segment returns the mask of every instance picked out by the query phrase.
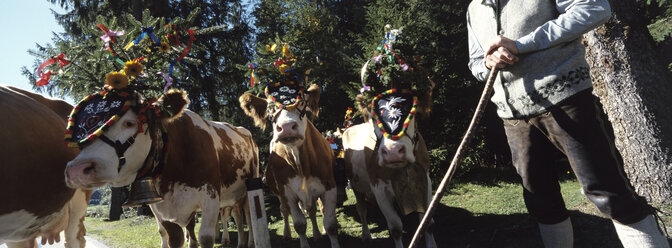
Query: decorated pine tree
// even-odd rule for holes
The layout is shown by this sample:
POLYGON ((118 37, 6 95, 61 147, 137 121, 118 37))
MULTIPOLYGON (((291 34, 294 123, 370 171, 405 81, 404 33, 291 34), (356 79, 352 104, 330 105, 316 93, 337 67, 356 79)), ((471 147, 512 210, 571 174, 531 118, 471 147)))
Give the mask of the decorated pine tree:
POLYGON ((57 90, 62 94, 68 94, 78 99, 100 89, 106 82, 111 85, 132 83, 144 88, 153 95, 158 95, 169 87, 179 87, 186 84, 194 84, 189 78, 190 72, 187 64, 199 65, 200 61, 187 55, 191 52, 206 49, 195 40, 199 35, 216 32, 223 27, 196 28, 190 26, 200 9, 196 9, 186 19, 178 18, 169 21, 164 18, 153 17, 145 10, 142 19, 136 20, 131 14, 118 18, 113 18, 109 20, 99 17, 96 22, 99 25, 82 27, 83 34, 100 37, 84 39, 77 43, 62 39, 53 47, 46 47, 33 55, 42 56, 45 61, 54 60, 47 56, 64 54, 54 64, 41 67, 36 73, 28 72, 38 85, 52 92, 57 90), (59 64, 65 64, 62 68, 59 64), (50 74, 48 80, 46 75, 50 74))

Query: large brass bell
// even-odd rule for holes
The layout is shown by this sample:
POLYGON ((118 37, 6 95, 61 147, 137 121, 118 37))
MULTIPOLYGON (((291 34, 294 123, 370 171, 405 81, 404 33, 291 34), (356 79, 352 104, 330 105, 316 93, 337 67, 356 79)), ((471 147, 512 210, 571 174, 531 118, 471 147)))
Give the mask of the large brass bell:
POLYGON ((163 200, 156 190, 154 181, 152 177, 145 177, 134 181, 131 185, 130 192, 128 197, 126 201, 121 205, 124 207, 135 207, 140 206, 144 204, 149 204, 159 202, 163 200))

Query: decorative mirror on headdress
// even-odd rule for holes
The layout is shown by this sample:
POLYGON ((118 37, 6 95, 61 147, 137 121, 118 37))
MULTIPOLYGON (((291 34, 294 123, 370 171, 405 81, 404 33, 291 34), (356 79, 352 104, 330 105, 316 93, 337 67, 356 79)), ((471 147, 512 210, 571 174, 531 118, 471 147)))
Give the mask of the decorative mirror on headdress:
POLYGON ((295 108, 302 99, 304 88, 302 83, 297 83, 293 81, 289 81, 289 82, 270 84, 266 86, 265 90, 265 94, 268 99, 272 102, 279 108, 284 108, 288 110, 295 108))
POLYGON ((392 89, 375 96, 372 102, 372 117, 374 122, 380 129, 384 137, 396 140, 403 136, 406 131, 416 112, 417 98, 413 92, 409 90, 402 90, 392 89))
POLYGON ((105 132, 111 126, 126 113, 131 106, 132 102, 132 97, 130 93, 126 91, 120 91, 114 90, 112 91, 103 91, 89 95, 75 106, 69 118, 65 137, 66 143, 69 147, 82 147, 94 140, 105 132))

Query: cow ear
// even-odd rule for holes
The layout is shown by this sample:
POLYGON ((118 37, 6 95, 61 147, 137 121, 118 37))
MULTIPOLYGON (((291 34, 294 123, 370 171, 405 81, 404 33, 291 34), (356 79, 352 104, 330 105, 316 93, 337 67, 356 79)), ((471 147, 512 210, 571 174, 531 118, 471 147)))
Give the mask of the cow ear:
POLYGON ((244 110, 245 114, 251 117, 254 121, 254 125, 264 130, 266 126, 267 106, 267 101, 264 99, 253 95, 249 93, 245 93, 239 97, 240 106, 244 110))
POLYGON ((314 118, 318 116, 319 114, 319 101, 320 97, 321 89, 317 84, 314 84, 310 85, 306 92, 306 102, 308 110, 312 113, 312 117, 314 118))
POLYGON ((363 95, 359 94, 360 95, 357 95, 355 100, 357 105, 356 107, 361 114, 364 120, 364 122, 368 122, 369 121, 371 112, 370 111, 370 103, 367 102, 365 97, 363 95))
POLYGON ((158 108, 161 119, 168 120, 173 120, 177 118, 182 115, 187 106, 190 102, 185 91, 171 89, 159 98, 153 105, 158 108))

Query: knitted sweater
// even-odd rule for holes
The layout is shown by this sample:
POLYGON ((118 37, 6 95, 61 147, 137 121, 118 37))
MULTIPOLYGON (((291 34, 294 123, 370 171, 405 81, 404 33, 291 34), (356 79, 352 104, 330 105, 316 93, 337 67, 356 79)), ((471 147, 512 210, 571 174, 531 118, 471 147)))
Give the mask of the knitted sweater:
POLYGON ((611 16, 608 0, 473 0, 468 8, 467 15, 470 60, 469 67, 476 78, 481 81, 485 81, 489 73, 484 62, 484 53, 494 39, 500 34, 515 41, 519 52, 519 61, 501 70, 494 85, 494 94, 491 100, 497 107, 498 115, 502 118, 522 118, 534 116, 546 112, 548 107, 552 106, 579 92, 592 87, 589 75, 589 68, 584 58, 585 52, 581 40, 582 34, 607 21, 611 16))

